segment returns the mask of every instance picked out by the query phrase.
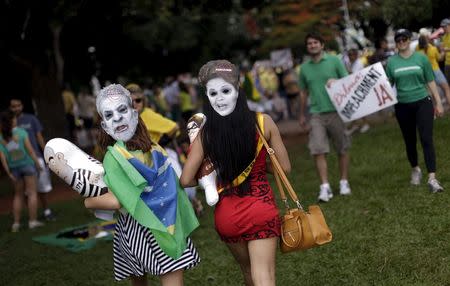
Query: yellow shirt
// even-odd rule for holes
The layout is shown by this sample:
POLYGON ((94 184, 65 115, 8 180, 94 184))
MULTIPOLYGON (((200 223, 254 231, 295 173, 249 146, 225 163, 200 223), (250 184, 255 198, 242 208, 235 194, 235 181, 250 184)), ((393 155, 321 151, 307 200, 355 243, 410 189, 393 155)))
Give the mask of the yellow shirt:
MULTIPOLYGON (((442 37, 442 44, 444 48, 450 48, 450 34, 448 33, 442 37)), ((445 64, 446 66, 450 66, 450 51, 449 51, 445 53, 445 64)))
POLYGON ((180 93, 180 108, 182 112, 190 111, 194 110, 194 105, 193 107, 192 99, 189 93, 182 91, 180 93))
POLYGON ((145 108, 143 112, 139 115, 144 122, 146 126, 148 132, 151 138, 152 142, 157 143, 161 137, 165 134, 171 133, 178 126, 175 122, 163 116, 149 108, 145 108))
POLYGON ((418 45, 416 48, 416 50, 425 54, 426 54, 432 66, 432 70, 434 71, 439 69, 439 65, 438 62, 440 54, 439 53, 438 49, 434 46, 430 44, 428 44, 427 52, 425 53, 424 49, 420 49, 418 45))
POLYGON ((74 108, 76 101, 74 94, 74 93, 68 90, 64 90, 62 93, 63 103, 66 115, 67 114, 75 115, 74 114, 74 108))

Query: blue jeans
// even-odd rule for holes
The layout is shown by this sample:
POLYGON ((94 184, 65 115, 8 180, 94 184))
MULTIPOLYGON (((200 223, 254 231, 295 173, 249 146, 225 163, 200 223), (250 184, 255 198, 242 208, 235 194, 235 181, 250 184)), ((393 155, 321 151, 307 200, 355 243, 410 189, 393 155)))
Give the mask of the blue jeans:
POLYGON ((11 168, 10 171, 14 176, 15 178, 19 179, 24 177, 25 176, 32 176, 37 174, 37 171, 34 165, 28 165, 19 167, 13 168, 11 168))

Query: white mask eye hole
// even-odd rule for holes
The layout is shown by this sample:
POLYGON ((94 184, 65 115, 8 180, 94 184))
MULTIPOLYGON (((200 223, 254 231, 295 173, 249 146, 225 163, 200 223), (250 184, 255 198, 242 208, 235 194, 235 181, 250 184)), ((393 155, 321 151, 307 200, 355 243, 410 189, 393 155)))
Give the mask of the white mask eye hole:
POLYGON ((123 105, 121 105, 118 109, 119 112, 124 114, 127 113, 128 109, 127 106, 123 105))
POLYGON ((217 95, 217 91, 212 90, 212 91, 209 92, 209 96, 212 96, 213 97, 217 95))
POLYGON ((222 91, 223 94, 227 94, 231 93, 231 89, 227 87, 225 88, 223 88, 222 91))
POLYGON ((107 120, 111 119, 113 115, 113 112, 109 111, 105 111, 104 114, 104 119, 107 120))

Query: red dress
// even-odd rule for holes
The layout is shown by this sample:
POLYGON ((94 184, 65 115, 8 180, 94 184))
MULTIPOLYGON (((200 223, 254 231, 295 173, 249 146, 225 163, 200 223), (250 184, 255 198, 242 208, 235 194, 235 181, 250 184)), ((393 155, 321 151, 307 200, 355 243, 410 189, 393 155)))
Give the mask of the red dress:
POLYGON ((248 177, 250 189, 243 192, 236 188, 225 191, 220 194, 219 200, 215 208, 215 227, 222 240, 227 243, 232 243, 280 236, 281 222, 272 190, 266 176, 266 160, 267 150, 263 146, 248 177))

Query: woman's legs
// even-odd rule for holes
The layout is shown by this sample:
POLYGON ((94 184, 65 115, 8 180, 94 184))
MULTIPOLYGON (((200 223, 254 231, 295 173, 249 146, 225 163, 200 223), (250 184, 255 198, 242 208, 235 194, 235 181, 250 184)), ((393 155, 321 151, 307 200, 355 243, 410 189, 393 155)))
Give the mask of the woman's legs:
POLYGON ((441 87, 445 94, 445 96, 447 100, 447 105, 449 105, 450 107, 450 88, 448 83, 447 82, 443 82, 438 85, 441 87))
POLYGON ((147 284, 147 275, 145 274, 142 276, 132 276, 130 277, 131 283, 132 286, 146 286, 147 284))
POLYGON ((37 188, 36 175, 31 175, 33 176, 24 176, 25 188, 26 193, 27 191, 28 204, 29 216, 29 220, 30 222, 38 220, 37 219, 37 188))
POLYGON ((415 109, 413 105, 414 103, 409 104, 397 104, 395 107, 395 114, 401 130, 405 145, 408 159, 412 168, 418 167, 418 158, 416 146, 417 142, 416 127, 416 122, 415 109))
POLYGON ((238 263, 244 276, 244 281, 246 286, 267 286, 265 285, 275 286, 275 259, 277 244, 277 237, 271 238, 254 240, 247 242, 233 243, 227 244, 227 246, 238 263))
POLYGON ((13 202, 13 212, 14 224, 20 224, 21 210, 22 210, 24 191, 24 180, 20 178, 16 178, 17 180, 13 183, 14 185, 14 190, 15 190, 13 202))
POLYGON ((182 286, 183 284, 183 270, 176 270, 178 271, 171 272, 164 275, 160 276, 161 285, 164 286, 182 286))
POLYGON ((241 242, 237 243, 228 243, 226 244, 235 259, 238 263, 240 267, 244 277, 244 282, 246 286, 253 286, 252 275, 248 245, 248 243, 246 242, 241 242))
POLYGON ((251 270, 254 286, 275 286, 275 263, 276 251, 278 239, 275 237, 271 238, 253 240, 248 242, 248 247, 251 264, 251 270))
POLYGON ((427 168, 428 173, 434 178, 434 174, 436 170, 436 159, 434 146, 433 139, 433 131, 434 109, 433 104, 430 98, 430 100, 421 101, 416 113, 416 119, 418 131, 423 151, 425 163, 427 168))
MULTIPOLYGON (((183 286, 183 270, 181 269, 176 271, 172 272, 159 276, 161 283, 162 286, 183 286)), ((130 278, 132 286, 147 286, 147 275, 145 274, 142 276, 131 276, 130 278)))

